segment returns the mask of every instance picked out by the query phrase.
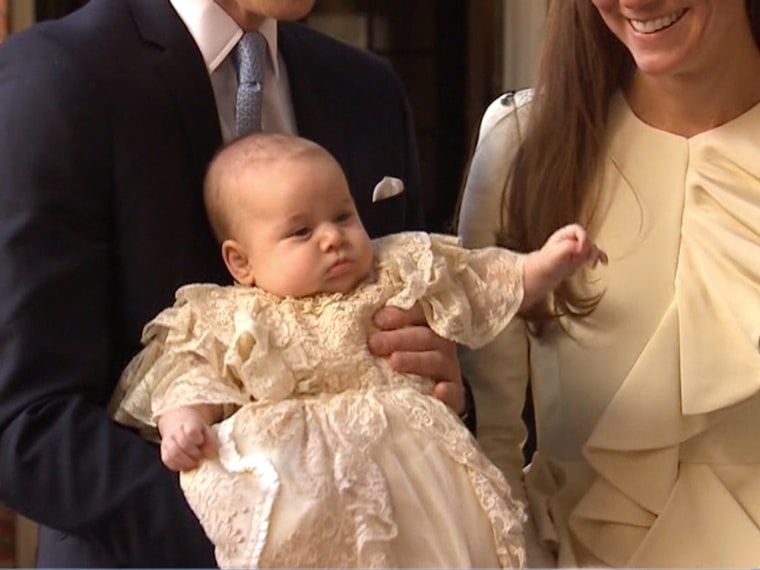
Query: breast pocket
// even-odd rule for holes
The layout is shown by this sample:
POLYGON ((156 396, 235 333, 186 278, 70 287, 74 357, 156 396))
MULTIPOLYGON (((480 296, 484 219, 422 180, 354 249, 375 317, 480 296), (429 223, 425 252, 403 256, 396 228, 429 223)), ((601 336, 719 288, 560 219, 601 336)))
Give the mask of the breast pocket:
POLYGON ((409 229, 407 221, 407 206, 404 193, 388 197, 368 205, 368 214, 363 219, 366 229, 371 237, 378 237, 392 233, 396 233, 409 229))

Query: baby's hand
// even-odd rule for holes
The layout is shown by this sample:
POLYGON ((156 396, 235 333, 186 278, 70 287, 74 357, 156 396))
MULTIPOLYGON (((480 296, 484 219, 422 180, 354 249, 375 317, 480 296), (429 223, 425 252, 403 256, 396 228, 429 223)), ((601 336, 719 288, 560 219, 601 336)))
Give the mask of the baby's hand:
POLYGON ((540 251, 550 265, 551 271, 557 279, 557 284, 563 279, 569 276, 585 263, 594 268, 598 263, 607 264, 607 254, 590 241, 584 228, 577 224, 570 224, 559 229, 550 236, 540 251))
POLYGON ((215 456, 218 444, 216 436, 204 417, 199 411, 191 407, 181 407, 166 412, 159 417, 158 426, 161 437, 161 459, 168 468, 174 471, 188 471, 196 468, 204 457, 211 457, 215 456))
POLYGON ((587 233, 580 225, 570 224, 559 229, 550 236, 541 249, 528 254, 524 266, 524 297, 521 309, 529 307, 554 289, 565 279, 571 275, 584 263, 593 268, 599 263, 607 264, 607 255, 589 240, 587 233))

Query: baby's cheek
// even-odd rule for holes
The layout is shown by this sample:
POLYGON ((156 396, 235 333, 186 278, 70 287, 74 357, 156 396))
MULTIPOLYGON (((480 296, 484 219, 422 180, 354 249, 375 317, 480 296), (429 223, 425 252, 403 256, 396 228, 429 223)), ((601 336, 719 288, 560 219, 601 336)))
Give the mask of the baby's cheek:
POLYGON ((276 272, 273 276, 277 281, 281 296, 291 296, 298 297, 312 294, 318 292, 319 279, 317 277, 320 270, 320 266, 317 260, 304 256, 295 256, 278 260, 276 272))

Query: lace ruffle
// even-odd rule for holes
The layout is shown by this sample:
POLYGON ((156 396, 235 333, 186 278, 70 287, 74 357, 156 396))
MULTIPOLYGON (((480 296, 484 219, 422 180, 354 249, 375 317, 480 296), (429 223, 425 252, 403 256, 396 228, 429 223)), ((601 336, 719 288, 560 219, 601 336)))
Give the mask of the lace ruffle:
MULTIPOLYGON (((433 441, 452 459, 450 469, 465 469, 478 501, 491 526, 498 561, 502 567, 524 567, 525 555, 522 539, 523 505, 512 500, 502 473, 479 453, 469 433, 444 405, 411 389, 385 389, 349 392, 313 399, 288 400, 270 404, 250 404, 225 423, 220 463, 228 473, 248 472, 259 492, 253 503, 239 491, 237 504, 227 505, 228 517, 218 518, 219 505, 234 483, 226 482, 217 469, 205 468, 182 482, 191 505, 218 548, 219 561, 222 566, 249 566, 251 560, 264 566, 312 567, 316 566, 361 567, 395 567, 393 543, 399 532, 393 513, 393 501, 382 464, 375 459, 376 445, 397 445, 389 439, 387 416, 397 409, 426 440, 433 441), (279 487, 291 489, 290 499, 300 505, 298 511, 271 520, 274 536, 270 534, 259 558, 250 544, 262 544, 267 527, 260 518, 279 487), (248 515, 259 525, 248 524, 248 515)), ((440 501, 447 500, 442 491, 440 501)))
MULTIPOLYGON (((743 497, 750 484, 726 485, 719 474, 725 464, 734 466, 737 458, 748 467, 760 458, 755 445, 729 459, 727 433, 722 424, 740 420, 745 406, 757 407, 760 390, 760 287, 760 170, 754 138, 736 124, 728 124, 704 137, 698 136, 688 141, 691 167, 687 173, 680 247, 674 297, 638 359, 589 438, 583 453, 596 473, 596 480, 572 513, 571 526, 586 548, 610 566, 645 565, 711 566, 756 564, 760 550, 759 513, 755 500, 743 497), (709 552, 719 531, 710 528, 711 522, 697 519, 698 533, 706 535, 699 544, 693 544, 694 535, 683 537, 692 545, 665 558, 663 544, 680 542, 674 535, 673 521, 679 521, 682 529, 690 528, 698 495, 703 503, 713 502, 716 523, 736 531, 749 527, 742 548, 725 547, 733 554, 709 552), (711 432, 725 432, 710 443, 711 432)), ((750 112, 760 114, 760 105, 750 112)))
MULTIPOLYGON (((524 564, 520 530, 523 508, 511 500, 506 483, 497 468, 487 462, 464 427, 443 404, 430 397, 433 383, 428 379, 394 372, 385 360, 372 357, 365 343, 374 313, 386 303, 408 308, 420 302, 433 329, 450 339, 476 346, 488 341, 504 327, 519 306, 522 294, 521 257, 496 247, 476 253, 461 249, 453 237, 413 233, 390 236, 374 242, 376 261, 374 276, 350 294, 326 294, 304 299, 280 299, 253 288, 192 285, 179 289, 175 306, 161 313, 144 331, 145 351, 128 367, 119 385, 123 397, 116 417, 151 426, 155 417, 170 407, 204 402, 226 405, 232 416, 223 423, 224 444, 220 458, 181 478, 189 501, 216 546, 221 565, 397 567, 391 544, 398 534, 391 496, 382 462, 373 458, 379 449, 393 445, 394 430, 416 430, 425 442, 434 440, 447 458, 445 469, 465 470, 471 486, 492 529, 499 562, 510 567, 524 564), (387 416, 404 417, 403 426, 388 427, 387 416)), ((396 454, 404 463, 404 447, 396 454)))

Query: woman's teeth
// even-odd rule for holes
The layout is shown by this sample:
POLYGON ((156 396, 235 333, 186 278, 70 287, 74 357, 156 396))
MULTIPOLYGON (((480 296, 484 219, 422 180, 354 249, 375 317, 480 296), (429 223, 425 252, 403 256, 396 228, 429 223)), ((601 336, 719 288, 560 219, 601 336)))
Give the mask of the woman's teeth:
POLYGON ((685 9, 670 15, 661 17, 651 20, 644 21, 631 19, 630 22, 635 31, 647 34, 659 31, 672 25, 682 17, 685 13, 687 9, 685 9))

